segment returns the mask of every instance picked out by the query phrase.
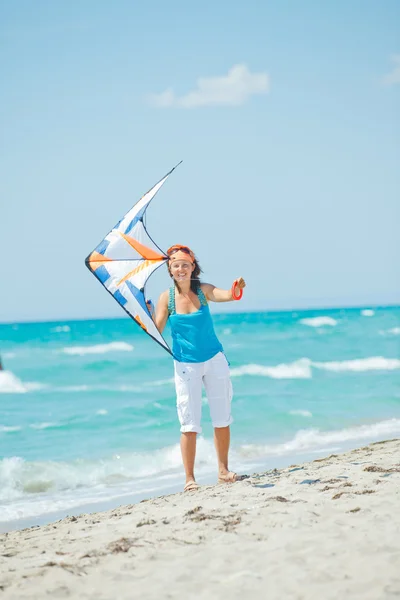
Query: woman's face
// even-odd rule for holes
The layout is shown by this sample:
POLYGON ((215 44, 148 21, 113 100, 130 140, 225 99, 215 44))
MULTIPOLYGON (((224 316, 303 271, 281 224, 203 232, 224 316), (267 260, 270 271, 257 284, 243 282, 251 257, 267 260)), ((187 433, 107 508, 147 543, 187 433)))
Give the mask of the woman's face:
POLYGON ((190 281, 192 273, 195 269, 195 265, 189 261, 183 260, 176 260, 170 263, 170 271, 173 277, 178 283, 186 280, 190 281))

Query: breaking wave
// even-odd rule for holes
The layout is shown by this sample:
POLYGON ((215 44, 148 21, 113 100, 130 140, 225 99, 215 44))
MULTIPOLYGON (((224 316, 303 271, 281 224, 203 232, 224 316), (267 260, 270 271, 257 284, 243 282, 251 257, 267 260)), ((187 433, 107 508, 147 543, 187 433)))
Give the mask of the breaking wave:
POLYGON ((312 377, 311 366, 310 368, 311 362, 309 359, 300 359, 300 360, 287 364, 283 363, 276 366, 264 366, 256 364, 243 365, 243 366, 231 369, 231 376, 235 377, 245 375, 249 375, 269 377, 275 379, 308 379, 312 377))
POLYGON ((24 393, 27 391, 21 380, 16 377, 12 372, 8 371, 0 371, 0 393, 24 393))
POLYGON ((327 444, 340 444, 345 442, 372 441, 377 438, 382 439, 386 439, 390 436, 395 436, 400 435, 400 419, 392 419, 366 425, 362 425, 333 431, 322 431, 318 429, 307 429, 298 431, 294 438, 284 443, 275 445, 250 445, 242 446, 241 453, 248 457, 254 458, 261 455, 268 456, 279 456, 301 451, 307 451, 319 448, 325 448, 327 444))
POLYGON ((10 371, 0 371, 0 393, 25 393, 38 390, 43 389, 48 386, 37 382, 30 382, 24 383, 10 371))
POLYGON ((40 423, 34 423, 27 425, 24 427, 20 425, 10 426, 0 425, 0 433, 11 433, 22 430, 26 427, 31 429, 38 430, 50 429, 59 428, 64 426, 64 424, 60 422, 44 422, 40 423))
POLYGON ((311 412, 307 410, 299 409, 295 410, 292 410, 288 413, 294 416, 301 416, 305 417, 310 418, 313 416, 311 412))
POLYGON ((57 428, 62 426, 62 424, 61 423, 51 422, 44 422, 42 423, 34 423, 28 426, 30 427, 30 428, 39 430, 57 428))
POLYGON ((321 316, 317 317, 309 318, 304 318, 300 320, 301 324, 313 327, 330 326, 335 326, 337 325, 337 321, 333 318, 328 316, 321 316))
POLYGON ((400 369, 400 359, 391 359, 377 356, 379 357, 372 357, 342 361, 321 362, 316 362, 312 363, 314 367, 330 371, 339 372, 344 372, 348 371, 359 372, 381 370, 391 370, 400 369))
POLYGON ((312 368, 334 372, 358 372, 375 371, 379 370, 383 371, 400 369, 400 360, 398 359, 379 357, 367 357, 369 358, 356 359, 341 361, 315 362, 307 358, 303 358, 288 364, 283 363, 276 366, 267 366, 256 364, 251 364, 245 365, 231 369, 231 376, 235 377, 248 375, 269 377, 275 379, 308 379, 312 378, 312 368))
POLYGON ((23 428, 20 426, 8 426, 0 425, 0 433, 7 433, 19 431, 23 428))
POLYGON ((135 348, 132 345, 125 342, 111 342, 107 344, 101 344, 89 346, 76 346, 64 347, 62 350, 63 353, 70 355, 77 355, 81 356, 91 354, 105 354, 111 352, 126 352, 131 351, 135 348))
MULTIPOLYGON (((149 491, 149 486, 155 486, 154 491, 161 490, 174 479, 181 484, 182 474, 181 454, 179 443, 171 446, 150 452, 128 453, 95 460, 86 460, 82 459, 69 462, 47 461, 29 462, 19 457, 6 458, 0 461, 0 522, 26 517, 31 517, 88 503, 126 495, 142 490, 149 491)), ((215 468, 215 454, 212 442, 200 437, 198 441, 196 457, 199 469, 211 470, 215 468)))

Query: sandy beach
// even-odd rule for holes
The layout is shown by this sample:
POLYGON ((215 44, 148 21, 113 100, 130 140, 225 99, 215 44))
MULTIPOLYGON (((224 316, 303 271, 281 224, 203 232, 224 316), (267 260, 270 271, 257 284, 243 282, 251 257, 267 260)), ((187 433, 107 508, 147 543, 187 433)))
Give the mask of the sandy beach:
POLYGON ((255 475, 234 484, 202 486, 198 491, 165 496, 104 512, 65 518, 49 525, 10 532, 0 536, 0 591, 3 599, 81 598, 98 600, 144 598, 212 598, 325 599, 385 599, 400 597, 400 440, 389 440, 337 455, 255 475))

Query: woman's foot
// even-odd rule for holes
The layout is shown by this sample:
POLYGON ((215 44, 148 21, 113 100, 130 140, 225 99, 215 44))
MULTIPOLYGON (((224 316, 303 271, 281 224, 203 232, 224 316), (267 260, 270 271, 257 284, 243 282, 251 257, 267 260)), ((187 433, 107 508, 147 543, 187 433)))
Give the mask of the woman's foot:
POLYGON ((199 490, 199 486, 195 480, 191 480, 187 482, 186 483, 184 487, 184 492, 199 490))
POLYGON ((218 479, 218 483, 233 483, 237 481, 238 477, 236 473, 231 471, 227 471, 226 473, 220 473, 218 479))

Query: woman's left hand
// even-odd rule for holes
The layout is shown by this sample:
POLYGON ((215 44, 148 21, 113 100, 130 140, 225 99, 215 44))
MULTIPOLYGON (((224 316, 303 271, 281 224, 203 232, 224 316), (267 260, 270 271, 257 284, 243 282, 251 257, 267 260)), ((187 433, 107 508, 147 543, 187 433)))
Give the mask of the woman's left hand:
POLYGON ((241 277, 240 277, 236 279, 234 283, 235 287, 239 288, 240 289, 244 289, 246 286, 245 280, 241 277))
POLYGON ((243 289, 246 285, 245 280, 241 277, 234 281, 231 290, 231 296, 232 300, 236 300, 237 301, 241 299, 243 294, 243 289))

